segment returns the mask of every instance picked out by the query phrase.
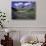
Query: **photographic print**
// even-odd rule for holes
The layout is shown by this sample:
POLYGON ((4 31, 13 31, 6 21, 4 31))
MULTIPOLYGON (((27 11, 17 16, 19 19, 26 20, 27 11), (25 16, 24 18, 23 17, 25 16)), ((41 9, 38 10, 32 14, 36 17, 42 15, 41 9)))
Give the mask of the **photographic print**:
POLYGON ((12 1, 12 7, 11 5, 12 15, 12 19, 17 19, 24 20, 27 19, 25 20, 30 19, 36 19, 36 1, 34 0, 35 1, 32 0, 30 1, 12 1))

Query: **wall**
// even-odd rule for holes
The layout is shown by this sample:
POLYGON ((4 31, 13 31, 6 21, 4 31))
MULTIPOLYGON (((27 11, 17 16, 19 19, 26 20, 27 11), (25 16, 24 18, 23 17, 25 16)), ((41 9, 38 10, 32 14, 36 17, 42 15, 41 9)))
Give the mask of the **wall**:
MULTIPOLYGON (((12 20, 11 17, 11 2, 12 0, 1 0, 0 3, 0 10, 3 10, 1 11, 6 12, 7 18, 9 20, 9 24, 7 21, 5 24, 6 27, 46 27, 46 20, 45 22, 46 18, 46 8, 45 3, 46 5, 46 0, 41 0, 43 1, 39 0, 36 0, 36 20, 22 20, 24 21, 20 20, 12 20), (19 23, 19 24, 18 25, 18 23, 19 23)), ((22 1, 27 1, 25 0, 21 0, 22 1)), ((31 0, 26 0, 29 1, 31 0)), ((19 0, 17 0, 18 2, 19 0)), ((14 1, 16 0, 13 0, 14 1)))
MULTIPOLYGON (((13 0, 0 0, 0 10, 3 10, 1 11, 6 12, 7 18, 7 20, 10 22, 5 22, 5 26, 9 28, 7 29, 11 29, 11 31, 19 31, 20 32, 20 36, 25 34, 26 33, 27 35, 28 31, 30 33, 32 31, 39 31, 37 32, 41 31, 45 31, 44 33, 46 33, 46 8, 45 4, 46 6, 46 0, 36 0, 37 3, 36 6, 37 4, 36 9, 36 20, 22 20, 24 21, 20 20, 11 20, 11 11, 10 6, 11 8, 11 1, 13 0), (18 23, 19 23, 19 24, 18 25, 18 23), (26 32, 25 33, 25 31, 26 31, 26 32)), ((0 29, 1 32, 3 30, 1 29, 0 29)), ((29 0, 28 0, 27 1, 31 1, 29 0)), ((16 36, 17 38, 17 33, 16 36)), ((20 0, 16 0, 18 1, 20 0)), ((26 0, 25 0, 25 1, 26 1, 26 0)))

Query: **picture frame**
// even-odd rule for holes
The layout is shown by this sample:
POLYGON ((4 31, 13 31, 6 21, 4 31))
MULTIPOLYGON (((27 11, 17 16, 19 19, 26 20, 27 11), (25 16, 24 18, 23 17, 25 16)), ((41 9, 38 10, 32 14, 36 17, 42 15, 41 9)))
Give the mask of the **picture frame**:
POLYGON ((36 1, 32 1, 32 0, 30 2, 28 1, 12 1, 11 9, 12 13, 11 12, 12 15, 11 16, 13 20, 35 20, 36 18, 36 1))

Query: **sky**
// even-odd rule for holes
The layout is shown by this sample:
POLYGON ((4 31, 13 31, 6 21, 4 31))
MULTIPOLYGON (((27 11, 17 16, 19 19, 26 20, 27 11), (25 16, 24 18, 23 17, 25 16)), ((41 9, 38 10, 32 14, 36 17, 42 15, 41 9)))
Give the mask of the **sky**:
MULTIPOLYGON (((14 5, 18 6, 19 5, 23 5, 23 3, 15 3, 14 5)), ((31 3, 25 3, 25 5, 31 5, 31 3)))
POLYGON ((21 3, 13 3, 12 7, 15 7, 13 8, 17 7, 22 6, 20 7, 24 6, 26 7, 27 6, 32 6, 32 3, 24 3, 24 4, 20 2, 21 3))
MULTIPOLYGON (((15 8, 15 7, 21 6, 20 5, 23 6, 23 3, 21 2, 20 3, 15 3, 11 6, 15 8)), ((30 5, 31 6, 32 4, 31 3, 25 3, 24 6, 27 6, 30 5)), ((33 2, 37 0, 31 0, 26 2, 31 2, 31 1, 33 2)), ((13 2, 16 2, 16 1, 13 1, 13 2)), ((19 1, 19 0, 17 2, 19 1)), ((21 0, 20 0, 21 1, 21 0)), ((24 1, 24 0, 23 1, 24 1)), ((26 1, 26 0, 25 1, 26 1)))

